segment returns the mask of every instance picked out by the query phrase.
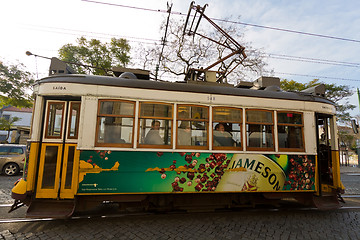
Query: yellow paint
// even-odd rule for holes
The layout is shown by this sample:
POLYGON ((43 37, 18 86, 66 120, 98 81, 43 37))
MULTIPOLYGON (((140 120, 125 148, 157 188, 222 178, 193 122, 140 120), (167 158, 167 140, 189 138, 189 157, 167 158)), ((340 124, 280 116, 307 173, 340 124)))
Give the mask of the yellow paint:
POLYGON ((342 183, 341 184, 340 173, 340 164, 339 151, 332 151, 332 160, 333 178, 333 182, 334 188, 338 189, 339 188, 343 190, 344 190, 344 187, 342 183))
POLYGON ((43 143, 42 145, 40 159, 39 168, 39 172, 37 181, 37 185, 36 198, 57 198, 58 194, 59 184, 60 173, 61 163, 62 150, 63 144, 59 143, 43 143), (54 186, 51 188, 42 188, 43 176, 45 171, 44 171, 46 152, 46 147, 48 147, 49 146, 54 146, 58 147, 58 151, 57 158, 55 176, 54 186))
POLYGON ((16 184, 17 185, 13 187, 12 190, 13 193, 22 195, 26 193, 27 183, 24 179, 20 179, 20 181, 16 184))
POLYGON ((322 192, 324 192, 328 193, 332 192, 332 190, 331 186, 326 184, 322 184, 321 187, 322 192))
POLYGON ((30 146, 29 160, 28 158, 27 161, 27 166, 28 164, 27 171, 27 183, 26 190, 30 192, 30 191, 34 191, 35 181, 36 180, 35 176, 38 160, 39 151, 40 143, 38 142, 32 142, 30 146))
POLYGON ((79 174, 79 178, 78 183, 81 183, 84 179, 85 175, 88 173, 99 173, 105 171, 116 171, 118 170, 120 165, 119 162, 115 162, 114 166, 109 169, 105 169, 101 168, 95 164, 92 164, 87 162, 83 160, 80 160, 79 174))
POLYGON ((319 196, 320 194, 318 186, 319 186, 319 180, 318 165, 318 158, 319 157, 315 156, 315 169, 316 167, 315 172, 315 191, 316 191, 315 195, 319 196))
POLYGON ((288 161, 288 155, 287 155, 283 154, 285 155, 280 155, 280 157, 277 157, 277 158, 276 162, 284 169, 286 169, 286 167, 288 163, 289 159, 288 161))
MULTIPOLYGON (((321 185, 321 191, 325 193, 329 193, 333 192, 334 189, 340 189, 344 190, 345 189, 341 181, 340 176, 340 168, 339 151, 335 150, 334 149, 331 153, 332 163, 333 185, 323 184, 321 184, 321 185)), ((320 189, 318 189, 319 181, 319 174, 317 170, 315 176, 315 181, 316 195, 320 195, 319 191, 320 189)), ((318 162, 316 157, 316 166, 318 166, 318 162)))
POLYGON ((79 159, 80 151, 76 149, 77 144, 65 144, 65 148, 64 155, 63 164, 62 168, 63 170, 61 178, 61 182, 60 197, 62 199, 73 199, 77 189, 78 163, 79 159), (73 166, 71 180, 71 184, 70 188, 65 188, 67 171, 67 167, 69 154, 69 150, 70 146, 75 148, 73 159, 73 166))
POLYGON ((228 172, 236 172, 247 171, 247 169, 242 167, 237 167, 239 168, 228 169, 224 171, 228 172))
POLYGON ((118 170, 119 166, 120 166, 119 162, 116 162, 112 168, 109 170, 114 171, 118 170))
POLYGON ((74 159, 73 174, 72 184, 73 188, 73 194, 75 195, 77 193, 78 187, 79 171, 79 165, 80 151, 78 150, 76 150, 74 159))

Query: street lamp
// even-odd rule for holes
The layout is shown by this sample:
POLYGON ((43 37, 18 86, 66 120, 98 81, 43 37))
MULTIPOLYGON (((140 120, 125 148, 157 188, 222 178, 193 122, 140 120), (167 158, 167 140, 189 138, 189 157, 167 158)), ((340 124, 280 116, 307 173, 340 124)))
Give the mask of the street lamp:
POLYGON ((43 56, 35 54, 31 53, 33 52, 27 51, 26 50, 26 54, 27 56, 31 56, 34 55, 33 56, 42 58, 52 60, 50 59, 52 58, 43 56))
POLYGON ((33 52, 28 51, 27 50, 25 54, 28 56, 35 56, 36 70, 36 75, 38 80, 38 70, 37 61, 37 57, 43 58, 46 59, 50 59, 51 61, 51 58, 43 56, 42 56, 35 54, 31 53, 33 52))

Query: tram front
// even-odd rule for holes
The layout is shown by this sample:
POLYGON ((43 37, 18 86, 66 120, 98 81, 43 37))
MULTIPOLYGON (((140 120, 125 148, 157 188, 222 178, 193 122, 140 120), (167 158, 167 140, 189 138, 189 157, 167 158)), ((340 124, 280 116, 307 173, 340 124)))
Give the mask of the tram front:
POLYGON ((36 96, 36 100, 34 105, 30 139, 27 141, 30 146, 30 150, 23 177, 12 190, 12 197, 16 200, 11 210, 13 210, 24 204, 28 205, 27 217, 39 217, 52 215, 59 218, 69 216, 73 213, 75 206, 75 201, 74 196, 77 190, 79 154, 77 147, 79 132, 79 124, 81 105, 81 98, 68 93, 66 87, 53 82, 49 83, 41 80, 35 86, 34 92, 36 96))

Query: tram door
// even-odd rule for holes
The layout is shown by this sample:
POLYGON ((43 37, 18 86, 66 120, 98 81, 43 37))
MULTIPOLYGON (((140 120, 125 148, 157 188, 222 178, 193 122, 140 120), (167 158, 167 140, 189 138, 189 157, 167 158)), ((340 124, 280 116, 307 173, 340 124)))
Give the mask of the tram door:
POLYGON ((80 101, 57 101, 47 100, 46 105, 45 116, 43 126, 43 134, 41 146, 39 167, 38 174, 36 191, 36 198, 69 199, 73 199, 76 189, 77 175, 79 152, 76 148, 77 144, 80 110, 80 101))
POLYGON ((327 115, 317 114, 317 136, 318 158, 318 164, 319 176, 320 188, 321 190, 323 185, 334 185, 333 181, 332 160, 332 150, 336 150, 333 145, 334 143, 334 138, 332 130, 334 126, 332 126, 333 122, 332 120, 332 116, 327 115))

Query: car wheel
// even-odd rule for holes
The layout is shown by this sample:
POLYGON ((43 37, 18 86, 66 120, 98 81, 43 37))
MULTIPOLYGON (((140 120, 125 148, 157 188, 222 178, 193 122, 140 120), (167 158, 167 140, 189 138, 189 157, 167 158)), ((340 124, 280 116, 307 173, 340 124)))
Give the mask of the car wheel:
POLYGON ((18 165, 15 163, 9 163, 5 165, 3 169, 3 173, 8 176, 14 176, 18 174, 19 174, 20 169, 18 165))

